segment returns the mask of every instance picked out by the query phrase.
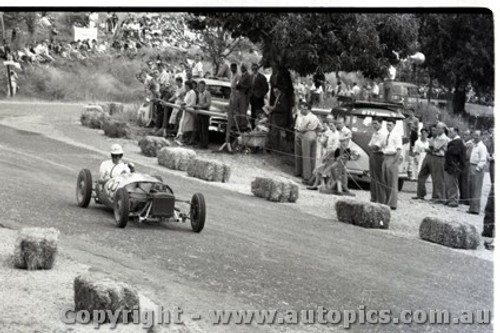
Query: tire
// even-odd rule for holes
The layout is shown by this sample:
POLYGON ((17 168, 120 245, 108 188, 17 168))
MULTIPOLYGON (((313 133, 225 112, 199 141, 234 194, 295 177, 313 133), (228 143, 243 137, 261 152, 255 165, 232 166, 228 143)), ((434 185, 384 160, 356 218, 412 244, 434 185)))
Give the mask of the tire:
POLYGON ((91 172, 87 169, 82 169, 79 173, 77 178, 76 197, 78 205, 83 208, 87 208, 91 200, 92 194, 92 177, 91 172))
POLYGON ((205 224, 206 210, 205 202, 203 194, 199 193, 195 193, 192 198, 191 202, 190 213, 190 217, 192 230, 196 233, 200 233, 203 229, 205 224))
POLYGON ((125 228, 128 222, 129 216, 130 207, 130 203, 129 194, 126 188, 121 188, 115 193, 114 208, 114 215, 117 227, 121 228, 125 228))
POLYGON ((403 178, 398 178, 398 191, 402 191, 404 185, 405 179, 403 178))

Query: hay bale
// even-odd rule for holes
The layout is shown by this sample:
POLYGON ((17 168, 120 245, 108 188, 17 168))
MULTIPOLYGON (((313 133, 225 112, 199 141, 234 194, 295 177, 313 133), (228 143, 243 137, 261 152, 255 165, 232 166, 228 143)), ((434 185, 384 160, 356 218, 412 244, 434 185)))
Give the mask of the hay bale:
POLYGON ((158 151, 164 147, 170 147, 170 143, 167 139, 160 137, 151 136, 147 136, 140 139, 138 143, 138 144, 141 149, 142 153, 146 156, 151 157, 157 157, 158 151))
POLYGON ((59 232, 57 229, 51 228, 24 228, 19 231, 16 241, 14 253, 12 258, 13 267, 31 270, 46 269, 51 269, 55 261, 58 249, 57 245, 59 232))
MULTIPOLYGON (((122 282, 118 282, 100 273, 87 273, 76 277, 73 284, 74 290, 75 311, 85 310, 89 311, 92 316, 94 310, 109 310, 113 313, 120 313, 118 320, 122 322, 123 310, 139 310, 139 296, 136 290, 127 284, 122 282)), ((128 320, 132 319, 133 314, 130 311, 128 320)), ((104 322, 109 322, 109 318, 106 318, 104 322)))
POLYGON ((229 165, 219 161, 209 160, 196 158, 192 162, 188 168, 187 172, 189 176, 194 177, 208 181, 219 182, 228 182, 230 177, 231 170, 229 165))
POLYGON ((419 230, 419 235, 422 239, 449 247, 464 249, 476 249, 480 242, 480 237, 476 227, 465 222, 455 221, 448 221, 432 217, 426 217, 421 222, 419 230))
POLYGON ((123 121, 120 121, 112 119, 108 119, 104 122, 103 126, 104 134, 109 137, 114 138, 118 138, 129 137, 130 135, 130 127, 128 123, 123 121))
POLYGON ((186 171, 191 163, 196 157, 196 152, 190 149, 179 147, 164 147, 157 152, 158 164, 166 167, 170 169, 177 170, 186 171))
POLYGON ((296 202, 298 198, 299 194, 299 190, 298 185, 294 182, 284 178, 269 178, 257 177, 251 184, 251 190, 254 195, 258 197, 264 198, 270 201, 277 202, 296 202))
POLYGON ((390 209, 388 206, 376 203, 362 202, 350 199, 341 199, 336 202, 335 207, 338 220, 342 222, 359 226, 366 228, 375 228, 388 229, 390 221, 390 209))
POLYGON ((109 116, 108 116, 100 105, 87 105, 83 108, 80 119, 82 125, 94 129, 103 129, 105 122, 109 120, 109 116))

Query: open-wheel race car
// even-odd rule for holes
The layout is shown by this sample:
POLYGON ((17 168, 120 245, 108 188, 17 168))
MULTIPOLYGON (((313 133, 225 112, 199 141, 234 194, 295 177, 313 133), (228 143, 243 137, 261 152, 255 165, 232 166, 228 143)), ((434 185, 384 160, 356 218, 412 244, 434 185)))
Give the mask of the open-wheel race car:
POLYGON ((204 227, 206 212, 204 196, 200 193, 195 193, 192 197, 191 201, 179 199, 175 197, 172 189, 158 176, 154 176, 138 173, 122 174, 103 182, 97 181, 93 182, 91 172, 87 169, 83 169, 78 173, 76 195, 78 205, 84 208, 88 207, 92 197, 97 203, 113 209, 115 221, 118 227, 124 228, 130 219, 136 219, 139 223, 146 222, 166 222, 171 221, 184 223, 189 219, 193 232, 200 233, 204 227), (186 212, 181 211, 176 205, 178 203, 188 205, 190 209, 186 212))

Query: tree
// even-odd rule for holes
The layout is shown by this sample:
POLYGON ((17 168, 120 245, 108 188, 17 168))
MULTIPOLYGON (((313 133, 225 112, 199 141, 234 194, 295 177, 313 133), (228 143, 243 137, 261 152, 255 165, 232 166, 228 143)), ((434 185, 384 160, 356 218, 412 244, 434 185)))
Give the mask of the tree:
POLYGON ((335 70, 360 70, 366 76, 382 76, 393 57, 392 50, 398 51, 403 56, 409 53, 417 38, 418 30, 418 22, 415 16, 410 14, 363 14, 341 13, 288 13, 278 12, 222 13, 210 12, 208 13, 195 13, 200 29, 212 27, 221 27, 232 34, 233 39, 243 35, 262 48, 264 64, 276 69, 282 67, 294 70, 302 75, 313 73, 319 65, 325 72, 335 70))
POLYGON ((243 37, 233 38, 231 36, 222 26, 212 26, 208 27, 200 20, 196 17, 193 16, 187 19, 187 23, 189 28, 199 33, 201 37, 200 41, 195 42, 201 49, 204 54, 208 54, 213 64, 215 73, 217 73, 219 69, 219 57, 227 57, 233 53, 241 44, 245 44, 243 37))
POLYGON ((425 65, 432 79, 436 79, 450 90, 454 89, 453 104, 454 113, 464 115, 465 113, 466 88, 469 83, 473 86, 475 90, 484 93, 492 91, 494 78, 493 25, 493 18, 491 12, 480 12, 482 13, 462 14, 453 13, 439 14, 420 14, 420 38, 421 50, 426 56, 425 65))

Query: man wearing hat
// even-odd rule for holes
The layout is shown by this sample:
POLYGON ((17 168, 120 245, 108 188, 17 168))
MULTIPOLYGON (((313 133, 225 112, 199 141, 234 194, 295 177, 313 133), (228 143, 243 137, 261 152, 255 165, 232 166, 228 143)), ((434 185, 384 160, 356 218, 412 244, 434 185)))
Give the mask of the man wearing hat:
POLYGON ((135 166, 131 163, 126 164, 122 161, 123 153, 122 147, 118 144, 113 144, 110 152, 111 156, 110 160, 103 161, 100 166, 99 173, 99 181, 102 185, 108 180, 122 174, 127 173, 131 173, 135 171, 135 166))

